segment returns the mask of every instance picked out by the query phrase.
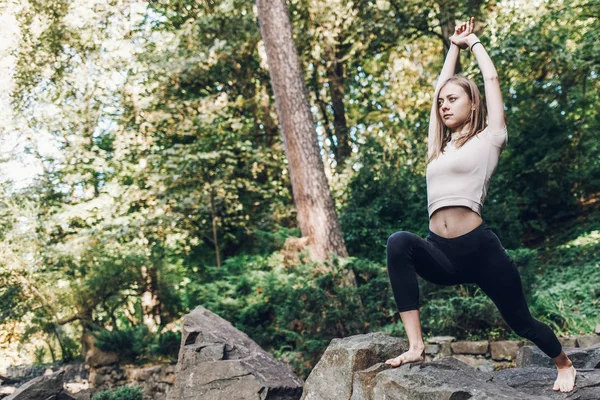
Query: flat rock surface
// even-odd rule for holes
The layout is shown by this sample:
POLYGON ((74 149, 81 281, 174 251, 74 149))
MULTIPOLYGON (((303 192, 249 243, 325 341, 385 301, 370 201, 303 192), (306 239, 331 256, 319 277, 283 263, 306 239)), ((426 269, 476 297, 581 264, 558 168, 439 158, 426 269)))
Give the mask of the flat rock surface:
POLYGON ((531 395, 515 389, 502 382, 492 382, 493 378, 492 374, 476 370, 454 358, 450 357, 439 361, 417 364, 409 364, 393 369, 389 369, 378 374, 375 379, 371 391, 371 396, 364 399, 375 400, 391 399, 398 400, 459 400, 463 399, 516 400, 539 400, 546 399, 546 397, 531 395))
POLYGON ((580 369, 577 371, 575 391, 567 393, 557 391, 553 391, 552 388, 557 376, 556 368, 531 367, 500 370, 494 373, 493 382, 500 382, 520 391, 532 395, 541 395, 548 399, 563 399, 567 398, 581 400, 596 400, 600 399, 600 369, 580 369))

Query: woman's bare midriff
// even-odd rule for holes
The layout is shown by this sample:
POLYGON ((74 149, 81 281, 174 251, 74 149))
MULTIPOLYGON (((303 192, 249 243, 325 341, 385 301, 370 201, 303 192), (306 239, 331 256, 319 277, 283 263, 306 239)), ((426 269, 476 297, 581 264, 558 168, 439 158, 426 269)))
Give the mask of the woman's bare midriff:
POLYGON ((430 219, 429 228, 432 232, 439 236, 446 238, 454 238, 466 234, 479 226, 483 222, 481 217, 474 211, 466 207, 460 206, 452 206, 448 207, 443 207, 435 211, 430 219))

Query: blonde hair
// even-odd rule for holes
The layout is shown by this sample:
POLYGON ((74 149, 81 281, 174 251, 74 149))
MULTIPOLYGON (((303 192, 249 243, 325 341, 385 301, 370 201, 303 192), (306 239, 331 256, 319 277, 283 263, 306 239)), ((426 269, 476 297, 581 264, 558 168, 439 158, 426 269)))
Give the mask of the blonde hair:
POLYGON ((467 94, 471 102, 472 109, 469 124, 470 128, 468 134, 456 141, 456 147, 460 148, 469 140, 480 132, 485 128, 486 111, 481 94, 477 86, 471 79, 458 75, 454 75, 444 82, 437 93, 434 104, 436 106, 435 121, 429 121, 435 124, 435 133, 433 143, 429 145, 434 147, 431 156, 427 159, 427 164, 434 160, 442 154, 444 148, 451 138, 449 129, 445 125, 440 117, 437 105, 439 100, 439 94, 443 88, 449 83, 455 84, 461 87, 467 94))

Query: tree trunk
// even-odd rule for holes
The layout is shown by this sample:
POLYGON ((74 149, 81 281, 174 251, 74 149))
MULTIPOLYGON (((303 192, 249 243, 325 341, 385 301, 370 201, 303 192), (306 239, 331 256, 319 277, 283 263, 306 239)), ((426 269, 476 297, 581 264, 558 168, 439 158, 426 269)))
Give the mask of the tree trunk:
POLYGON ((308 237, 308 243, 311 248, 311 258, 318 260, 326 260, 330 252, 343 257, 348 255, 340 228, 333 201, 325 174, 306 88, 300 63, 293 37, 287 7, 284 0, 257 0, 258 16, 262 36, 265 46, 271 79, 287 158, 294 201, 297 209, 297 216, 302 235, 308 237))

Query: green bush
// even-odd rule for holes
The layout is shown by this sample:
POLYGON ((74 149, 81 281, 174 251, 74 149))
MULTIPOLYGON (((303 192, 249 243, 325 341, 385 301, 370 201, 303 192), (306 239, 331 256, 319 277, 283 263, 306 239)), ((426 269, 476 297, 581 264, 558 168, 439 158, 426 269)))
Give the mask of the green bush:
POLYGON ((146 326, 142 325, 132 326, 130 323, 119 329, 111 330, 99 329, 93 332, 96 339, 95 346, 104 351, 110 351, 118 353, 120 357, 123 361, 140 363, 155 359, 166 358, 172 361, 176 360, 179 349, 181 338, 181 333, 168 331, 156 333, 150 332, 146 326))
POLYGON ((452 335, 462 339, 478 337, 485 337, 489 331, 505 326, 501 317, 492 301, 484 294, 477 289, 475 296, 456 296, 445 299, 436 299, 425 303, 421 309, 421 317, 423 332, 427 334, 442 335, 452 335))
POLYGON ((340 223, 348 251, 350 255, 380 262, 385 259, 386 239, 394 232, 404 230, 420 235, 427 234, 427 197, 425 176, 421 166, 407 163, 407 153, 402 149, 388 148, 389 144, 380 142, 377 138, 367 137, 366 150, 358 157, 357 162, 363 166, 354 173, 345 191, 348 199, 340 211, 340 223), (388 161, 382 164, 382 158, 388 161))
POLYGON ((593 331, 594 327, 600 322, 600 249, 600 231, 594 231, 572 242, 547 251, 543 256, 545 263, 543 270, 535 276, 534 285, 536 289, 532 296, 531 308, 534 316, 552 327, 558 335, 580 334, 593 331))
POLYGON ((141 387, 137 386, 136 387, 128 386, 123 386, 113 389, 109 390, 96 394, 92 398, 92 400, 143 400, 142 392, 141 387))
POLYGON ((46 349, 42 346, 36 346, 34 349, 34 356, 35 364, 42 364, 44 361, 46 354, 46 349))
POLYGON ((150 355, 166 357, 172 361, 176 361, 178 354, 181 342, 181 332, 166 331, 157 335, 149 347, 150 355))
POLYGON ((150 340, 148 328, 143 325, 132 326, 130 325, 120 329, 108 330, 103 329, 94 331, 93 334, 96 339, 95 346, 103 351, 110 351, 118 353, 121 360, 128 361, 135 361, 148 353, 148 348, 150 340))

